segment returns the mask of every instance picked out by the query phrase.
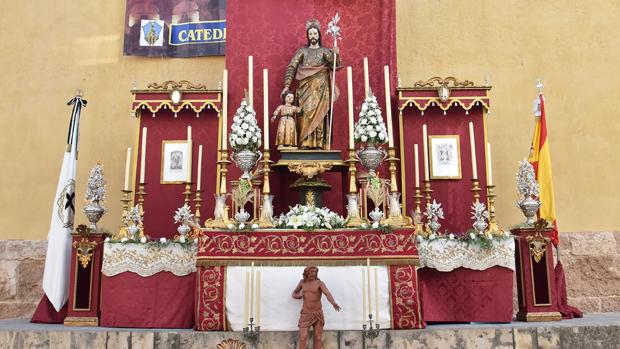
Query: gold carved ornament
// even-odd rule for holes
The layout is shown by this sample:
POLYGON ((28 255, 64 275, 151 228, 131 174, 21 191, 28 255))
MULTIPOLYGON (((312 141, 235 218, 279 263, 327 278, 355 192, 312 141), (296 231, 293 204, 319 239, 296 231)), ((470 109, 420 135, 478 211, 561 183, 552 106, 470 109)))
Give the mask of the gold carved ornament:
POLYGON ((535 224, 535 230, 536 232, 534 236, 528 236, 526 239, 530 252, 536 263, 540 262, 545 254, 547 246, 550 241, 550 238, 542 236, 542 231, 547 225, 547 221, 543 219, 539 219, 535 224))
POLYGON ((230 339, 230 338, 223 341, 217 345, 217 349, 247 349, 247 347, 245 343, 235 339, 230 339))
POLYGON ((83 268, 87 267, 93 257, 94 249, 97 244, 95 241, 89 241, 86 237, 82 237, 80 241, 73 241, 73 247, 76 248, 76 254, 79 261, 83 268))
POLYGON ((169 80, 160 84, 155 82, 149 83, 146 87, 150 89, 161 90, 207 90, 206 85, 202 84, 194 84, 187 80, 182 80, 178 82, 173 80, 169 80))
POLYGON ((414 87, 440 87, 442 86, 449 87, 450 83, 452 83, 452 87, 474 87, 474 82, 467 80, 461 81, 454 77, 440 78, 442 77, 434 77, 424 81, 420 80, 414 83, 414 87), (436 83, 439 86, 435 86, 436 83))
POLYGON ((316 162, 293 162, 289 163, 288 168, 290 172, 296 173, 310 179, 327 171, 332 168, 332 163, 326 163, 320 162, 314 161, 316 162))

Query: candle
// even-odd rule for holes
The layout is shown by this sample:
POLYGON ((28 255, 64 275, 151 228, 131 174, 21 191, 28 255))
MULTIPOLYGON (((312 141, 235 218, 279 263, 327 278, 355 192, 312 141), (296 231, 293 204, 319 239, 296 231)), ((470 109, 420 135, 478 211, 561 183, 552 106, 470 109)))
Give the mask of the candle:
POLYGON ((249 314, 250 318, 254 318, 254 292, 255 288, 254 277, 254 262, 251 263, 250 282, 250 309, 249 314))
POLYGON ((488 186, 492 186, 493 184, 492 165, 491 156, 491 149, 490 142, 487 142, 487 159, 488 175, 487 184, 488 186))
POLYGON ((263 125, 264 139, 264 150, 269 150, 269 121, 268 98, 268 70, 263 68, 263 93, 264 105, 263 103, 264 111, 264 121, 263 125))
POLYGON ((371 287, 370 268, 370 262, 368 257, 367 260, 367 265, 366 269, 367 281, 366 287, 367 287, 368 310, 369 315, 371 312, 372 307, 371 306, 372 302, 371 301, 371 287))
POLYGON ((131 147, 129 147, 127 148, 126 159, 125 175, 124 182, 124 190, 127 191, 129 190, 129 178, 130 174, 131 152, 131 147))
POLYGON ((261 270, 257 271, 256 280, 256 325, 260 327, 260 306, 261 296, 260 298, 261 290, 261 270))
POLYGON ((424 171, 424 175, 425 181, 429 181, 429 172, 428 151, 428 146, 427 127, 425 123, 423 126, 423 151, 424 171))
POLYGON ((253 56, 249 56, 248 59, 248 101, 249 105, 253 107, 253 56))
POLYGON ((222 129, 221 150, 227 150, 227 143, 228 145, 227 136, 227 94, 228 86, 227 82, 228 78, 228 73, 226 69, 224 69, 223 74, 223 83, 222 112, 223 117, 222 124, 222 129))
POLYGON ((362 323, 365 323, 367 315, 367 309, 366 290, 366 286, 365 288, 366 282, 366 275, 364 270, 362 268, 362 298, 363 304, 362 311, 363 309, 362 319, 362 323))
POLYGON ((349 135, 349 149, 354 149, 354 135, 353 137, 354 130, 354 126, 353 103, 353 99, 352 76, 352 69, 349 65, 347 68, 347 81, 348 103, 348 109, 349 123, 348 127, 349 135))
POLYGON ((191 159, 192 155, 192 130, 191 126, 187 126, 187 148, 188 150, 186 162, 187 174, 187 183, 191 183, 192 173, 192 163, 191 159))
POLYGON ((389 66, 387 64, 384 68, 385 89, 386 107, 386 113, 388 133, 388 144, 390 148, 394 147, 394 138, 392 121, 391 104, 391 98, 389 70, 389 66))
POLYGON ((249 318, 248 320, 249 312, 249 272, 246 271, 245 278, 245 283, 244 304, 244 309, 243 313, 244 317, 243 324, 245 328, 249 322, 249 318))
POLYGON ((141 157, 140 178, 140 182, 141 184, 145 183, 145 171, 146 151, 147 131, 147 127, 143 127, 142 133, 141 150, 141 157))
POLYGON ((375 302, 375 322, 379 324, 379 304, 378 299, 379 301, 378 286, 378 271, 376 266, 374 269, 374 282, 375 302))
POLYGON ((368 58, 366 57, 363 58, 364 78, 365 98, 368 97, 369 97, 370 90, 369 83, 369 75, 368 62, 368 58))
POLYGON ((420 187, 419 178, 419 161, 418 148, 418 144, 414 144, 414 156, 415 162, 414 160, 415 168, 415 187, 418 188, 420 187))
POLYGON ((202 172, 201 169, 202 165, 203 147, 202 145, 199 145, 199 154, 198 161, 197 180, 197 186, 196 190, 199 191, 201 190, 201 176, 202 172))
POLYGON ((470 144, 471 150, 472 172, 472 176, 473 180, 478 178, 477 173, 477 166, 476 155, 475 142, 473 124, 472 122, 469 122, 469 128, 470 144))

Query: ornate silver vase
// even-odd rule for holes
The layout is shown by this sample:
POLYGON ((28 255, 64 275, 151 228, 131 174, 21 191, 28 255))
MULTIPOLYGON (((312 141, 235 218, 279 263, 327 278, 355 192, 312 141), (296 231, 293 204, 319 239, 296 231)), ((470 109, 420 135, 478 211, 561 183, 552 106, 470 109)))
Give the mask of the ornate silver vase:
POLYGON ((188 225, 184 223, 185 224, 180 225, 177 229, 178 233, 181 235, 186 235, 191 229, 188 225))
POLYGON ((245 149, 232 154, 232 159, 235 164, 239 169, 243 171, 241 178, 247 179, 251 178, 250 177, 249 171, 255 166, 257 162, 261 157, 260 153, 245 149))
POLYGON ((97 225, 96 225, 103 215, 105 211, 105 209, 99 205, 98 201, 94 201, 84 206, 84 212, 88 219, 91 224, 90 224, 89 228, 93 231, 98 231, 97 225))
POLYGON ((370 175, 375 175, 375 171, 387 157, 388 155, 386 151, 380 147, 378 148, 373 145, 369 145, 365 148, 362 148, 356 151, 356 157, 369 172, 370 175))
POLYGON ((373 223, 379 223, 384 216, 384 215, 383 211, 382 211, 377 208, 374 209, 374 210, 369 213, 370 218, 372 219, 373 223))
POLYGON ((518 202, 519 206, 526 218, 526 225, 534 225, 535 221, 534 217, 539 208, 540 208, 541 204, 540 200, 536 199, 531 196, 529 196, 518 202))
POLYGON ((431 230, 433 234, 437 234, 437 232, 441 226, 436 217, 432 217, 429 223, 428 224, 429 229, 431 230))
POLYGON ((138 233, 140 229, 136 222, 135 223, 134 221, 132 225, 127 227, 127 229, 132 239, 137 239, 138 235, 138 233))
POLYGON ((250 214, 242 208, 240 211, 235 214, 235 218, 239 224, 245 223, 250 217, 250 214))

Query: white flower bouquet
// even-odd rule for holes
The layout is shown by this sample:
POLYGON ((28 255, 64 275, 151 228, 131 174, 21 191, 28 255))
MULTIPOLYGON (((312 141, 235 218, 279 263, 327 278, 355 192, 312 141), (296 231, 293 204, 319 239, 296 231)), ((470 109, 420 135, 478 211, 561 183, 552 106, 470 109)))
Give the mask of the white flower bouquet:
POLYGON ((280 215, 276 220, 276 227, 281 228, 291 228, 296 229, 300 228, 309 230, 316 229, 335 229, 345 227, 346 221, 343 217, 332 211, 327 208, 320 208, 312 206, 300 205, 298 204, 290 209, 288 213, 280 215))
POLYGON ((385 124, 381 112, 381 110, 374 95, 373 94, 365 99, 359 114, 359 118, 354 127, 354 139, 356 143, 364 143, 374 146, 378 146, 384 144, 388 141, 388 136, 385 124))
POLYGON ((244 98, 241 102, 240 106, 237 110, 233 119, 233 123, 231 127, 231 132, 229 136, 229 143, 232 149, 236 152, 244 150, 249 150, 255 152, 261 147, 261 130, 258 126, 254 109, 250 106, 244 98))

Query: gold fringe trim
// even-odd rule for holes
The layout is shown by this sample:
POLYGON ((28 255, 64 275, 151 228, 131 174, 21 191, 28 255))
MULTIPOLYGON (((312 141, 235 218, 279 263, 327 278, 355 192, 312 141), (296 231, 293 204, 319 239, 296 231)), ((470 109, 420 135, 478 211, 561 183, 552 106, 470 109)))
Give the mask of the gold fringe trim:
POLYGON ((366 265, 367 258, 371 259, 371 265, 408 265, 419 266, 419 258, 404 258, 400 259, 394 258, 383 258, 356 257, 352 259, 333 259, 311 258, 305 257, 298 259, 275 259, 267 257, 248 257, 244 259, 237 258, 233 259, 199 259, 196 264, 199 267, 228 266, 249 266, 252 261, 257 266, 263 266, 267 267, 274 266, 305 266, 309 265, 324 266, 355 266, 366 265))

